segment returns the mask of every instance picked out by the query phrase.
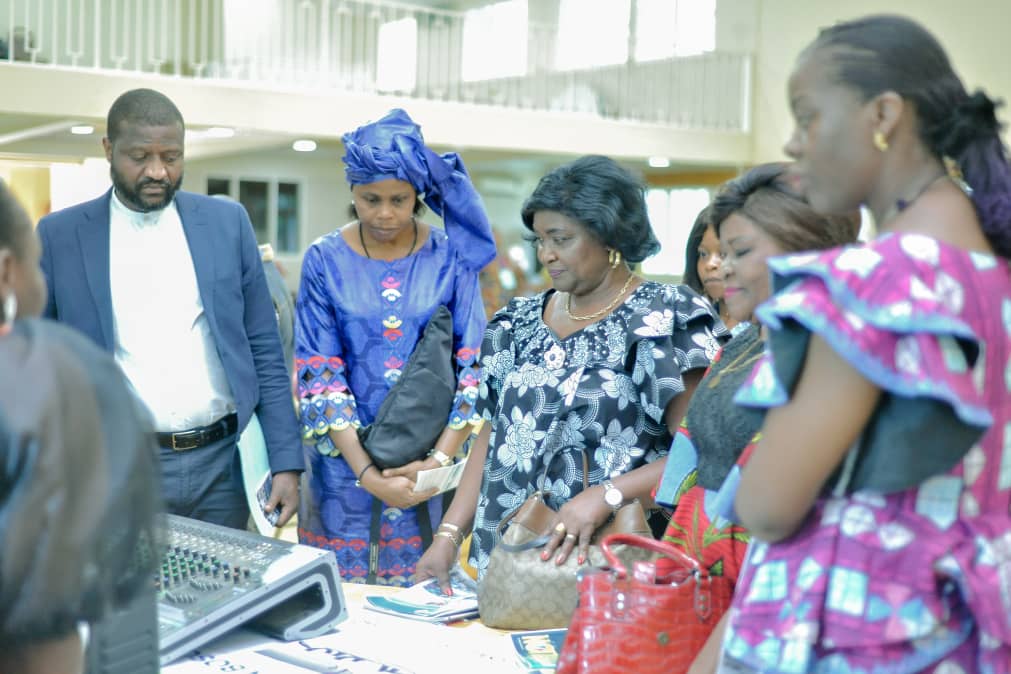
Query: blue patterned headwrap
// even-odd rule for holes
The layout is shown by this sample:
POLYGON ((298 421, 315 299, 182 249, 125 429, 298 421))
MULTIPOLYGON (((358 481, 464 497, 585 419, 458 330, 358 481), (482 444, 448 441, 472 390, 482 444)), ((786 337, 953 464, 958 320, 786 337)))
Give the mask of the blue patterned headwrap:
POLYGON ((494 259, 496 252, 492 231, 480 196, 474 187, 460 157, 455 153, 436 154, 426 146, 419 126, 401 109, 393 109, 379 120, 362 126, 342 137, 346 152, 343 158, 346 176, 350 185, 368 184, 388 179, 397 179, 411 184, 427 206, 443 219, 447 236, 462 260, 476 269, 481 269, 494 259))

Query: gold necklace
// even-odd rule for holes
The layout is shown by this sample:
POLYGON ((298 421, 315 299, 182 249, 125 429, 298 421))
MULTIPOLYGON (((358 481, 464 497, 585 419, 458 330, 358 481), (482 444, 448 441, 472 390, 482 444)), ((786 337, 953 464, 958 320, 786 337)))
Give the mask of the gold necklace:
POLYGON ((753 351, 756 346, 763 347, 763 340, 758 339, 748 347, 724 368, 721 369, 713 374, 707 383, 708 388, 712 389, 717 387, 721 382, 724 374, 734 372, 742 369, 756 362, 765 354, 761 351, 748 359, 741 362, 746 357, 753 351))
POLYGON ((580 321, 589 321, 601 317, 614 308, 626 292, 634 279, 634 275, 630 274, 624 285, 614 299, 606 306, 601 310, 585 316, 579 316, 571 313, 571 302, 572 294, 568 294, 565 307, 565 312, 571 320, 580 321))

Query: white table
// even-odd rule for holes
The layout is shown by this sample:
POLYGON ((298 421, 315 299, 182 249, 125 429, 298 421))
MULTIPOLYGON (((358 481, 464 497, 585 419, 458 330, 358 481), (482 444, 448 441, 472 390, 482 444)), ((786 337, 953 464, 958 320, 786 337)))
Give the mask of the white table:
POLYGON ((243 674, 303 674, 307 672, 328 672, 410 674, 514 674, 523 671, 518 665, 508 632, 488 628, 476 620, 447 625, 433 624, 390 616, 363 608, 364 596, 396 592, 395 588, 344 583, 343 588, 348 608, 348 617, 333 633, 304 641, 288 643, 278 641, 248 630, 240 629, 199 649, 194 653, 162 668, 164 674, 208 674, 220 672, 239 672, 243 674))

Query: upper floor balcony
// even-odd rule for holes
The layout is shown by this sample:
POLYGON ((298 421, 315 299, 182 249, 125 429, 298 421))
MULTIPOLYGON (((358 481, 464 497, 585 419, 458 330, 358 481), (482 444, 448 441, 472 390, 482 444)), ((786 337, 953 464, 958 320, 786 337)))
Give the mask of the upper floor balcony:
POLYGON ((99 101, 85 94, 103 82, 128 83, 156 79, 174 92, 189 91, 201 105, 195 121, 192 104, 184 108, 189 123, 242 125, 276 132, 306 120, 307 130, 336 134, 351 125, 342 120, 325 131, 325 120, 298 111, 326 105, 337 111, 354 103, 376 111, 397 105, 449 110, 486 121, 484 139, 460 136, 459 123, 426 124, 426 135, 435 143, 622 154, 620 143, 603 141, 599 129, 624 128, 627 156, 660 154, 688 160, 728 164, 747 161, 751 105, 751 56, 717 44, 716 0, 506 0, 459 11, 379 0, 0 0, 0 71, 44 87, 24 100, 0 103, 0 111, 57 116, 75 114, 102 118, 111 96, 99 101), (525 134, 532 126, 546 126, 558 135, 580 129, 584 137, 578 148, 525 134), (707 151, 698 140, 711 140, 707 151))

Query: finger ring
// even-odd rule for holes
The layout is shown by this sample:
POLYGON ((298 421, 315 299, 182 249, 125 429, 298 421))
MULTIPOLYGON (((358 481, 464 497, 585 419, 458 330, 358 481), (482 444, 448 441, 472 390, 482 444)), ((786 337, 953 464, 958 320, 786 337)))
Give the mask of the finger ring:
POLYGON ((554 528, 554 532, 560 535, 564 535, 566 532, 566 525, 562 522, 558 522, 554 528))
POLYGON ((577 535, 570 533, 569 533, 565 535, 565 539, 567 540, 571 539, 573 540, 577 539, 577 535))

